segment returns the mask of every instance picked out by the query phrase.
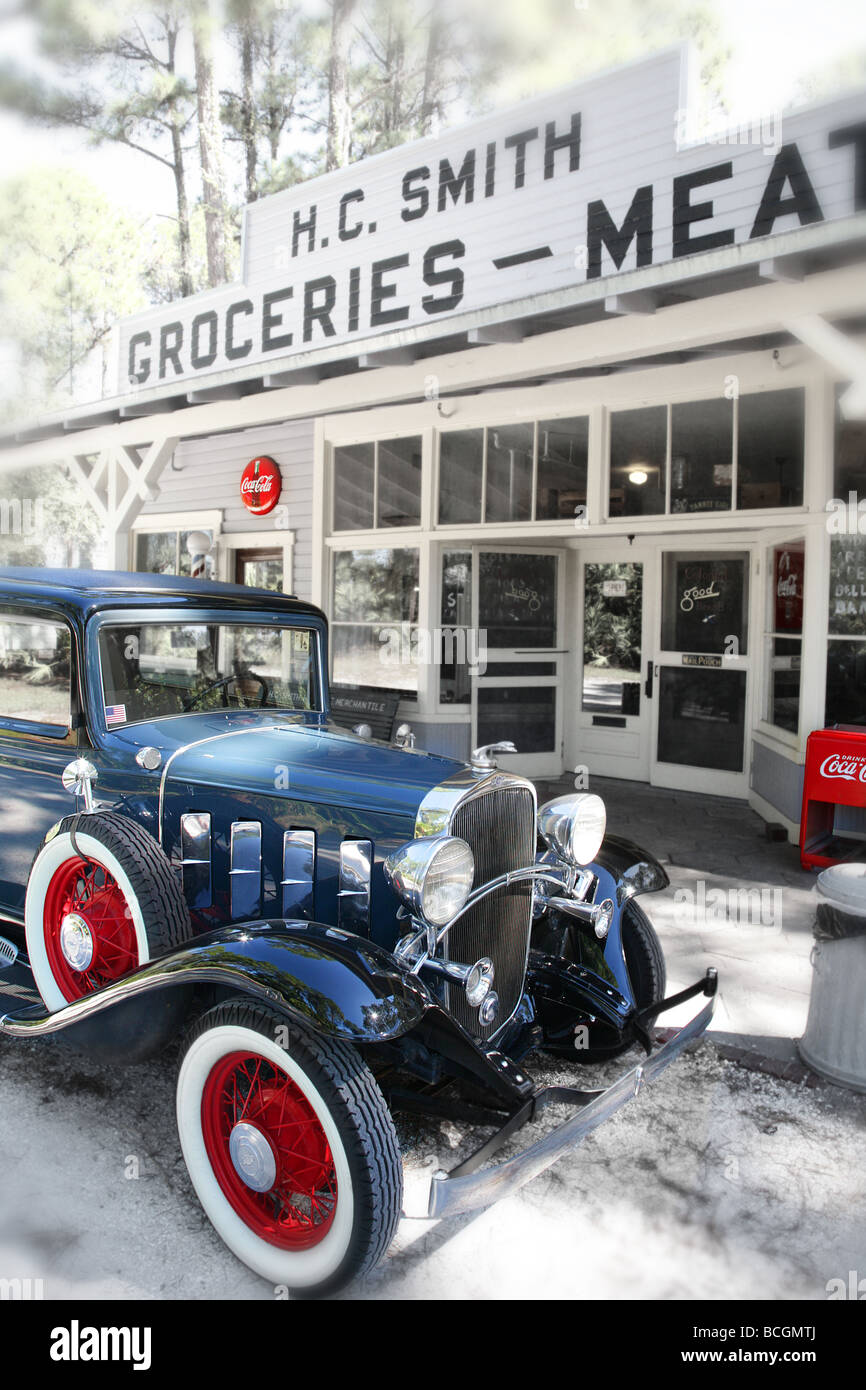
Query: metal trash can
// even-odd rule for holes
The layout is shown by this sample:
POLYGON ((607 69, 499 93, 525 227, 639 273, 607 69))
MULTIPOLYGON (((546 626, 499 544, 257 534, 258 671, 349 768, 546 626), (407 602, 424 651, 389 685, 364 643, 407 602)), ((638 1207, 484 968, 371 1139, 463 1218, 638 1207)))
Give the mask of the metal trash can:
POLYGON ((866 1093, 866 863, 846 863, 825 869, 817 879, 817 906, 813 932, 815 938, 812 954, 813 973, 807 1026, 799 1045, 800 1056, 814 1071, 852 1090, 866 1093))

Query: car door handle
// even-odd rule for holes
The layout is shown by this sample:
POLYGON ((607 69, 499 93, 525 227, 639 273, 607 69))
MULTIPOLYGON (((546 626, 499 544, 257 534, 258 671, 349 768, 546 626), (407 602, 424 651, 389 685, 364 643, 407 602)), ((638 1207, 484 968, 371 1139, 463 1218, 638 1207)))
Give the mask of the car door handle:
POLYGON ((646 698, 651 699, 653 695, 653 662, 648 660, 647 664, 646 677, 644 688, 646 698))

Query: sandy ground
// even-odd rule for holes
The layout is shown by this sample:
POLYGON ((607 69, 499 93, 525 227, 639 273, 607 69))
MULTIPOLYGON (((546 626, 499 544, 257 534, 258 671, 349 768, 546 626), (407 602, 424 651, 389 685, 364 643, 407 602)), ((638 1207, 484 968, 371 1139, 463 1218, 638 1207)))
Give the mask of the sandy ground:
MULTIPOLYGON (((862 1201, 866 1134, 866 1100, 829 1085, 813 1089, 763 1076, 721 1059, 711 1041, 680 1060, 580 1148, 518 1194, 480 1215, 439 1224, 403 1221, 387 1261, 365 1282, 347 1289, 343 1299, 603 1298, 726 1299, 825 1299, 828 1280, 866 1274, 866 1212, 862 1201)), ((173 1118, 173 1058, 113 1071, 51 1039, 38 1042, 0 1041, 0 1105, 7 1120, 0 1135, 0 1278, 42 1279, 45 1298, 272 1299, 274 1290, 239 1264, 218 1239, 196 1203, 179 1150, 173 1118)), ((416 1174, 430 1164, 452 1167, 468 1146, 456 1125, 400 1120, 407 1170, 416 1174)), ((622 1060, 588 1076, 549 1061, 534 1073, 572 1084, 600 1084, 626 1065, 622 1060)), ((564 1118, 561 1111, 545 1118, 546 1127, 564 1118)))

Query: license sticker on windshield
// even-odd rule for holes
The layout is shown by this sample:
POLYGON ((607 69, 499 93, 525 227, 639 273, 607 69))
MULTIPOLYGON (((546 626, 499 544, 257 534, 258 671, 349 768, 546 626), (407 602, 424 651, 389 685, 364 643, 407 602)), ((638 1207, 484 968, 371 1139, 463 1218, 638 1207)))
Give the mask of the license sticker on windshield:
POLYGON ((126 713, 125 704, 105 705, 105 710, 106 724, 109 726, 126 722, 126 713))

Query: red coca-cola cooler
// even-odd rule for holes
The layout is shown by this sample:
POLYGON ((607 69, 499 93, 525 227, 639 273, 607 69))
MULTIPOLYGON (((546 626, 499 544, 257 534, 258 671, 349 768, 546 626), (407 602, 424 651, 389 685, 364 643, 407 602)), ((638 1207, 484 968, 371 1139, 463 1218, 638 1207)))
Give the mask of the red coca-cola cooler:
POLYGON ((807 869, 821 869, 851 858, 866 857, 866 727, 841 725, 812 732, 808 737, 800 831, 800 853, 802 866, 807 869))

